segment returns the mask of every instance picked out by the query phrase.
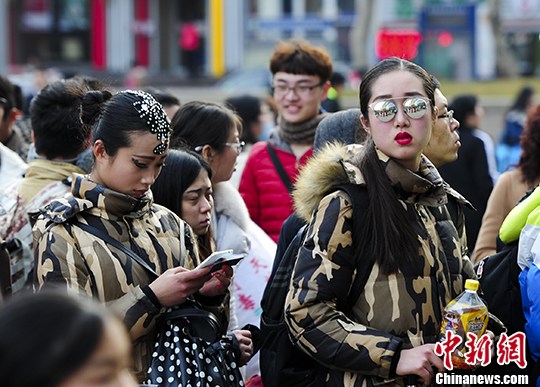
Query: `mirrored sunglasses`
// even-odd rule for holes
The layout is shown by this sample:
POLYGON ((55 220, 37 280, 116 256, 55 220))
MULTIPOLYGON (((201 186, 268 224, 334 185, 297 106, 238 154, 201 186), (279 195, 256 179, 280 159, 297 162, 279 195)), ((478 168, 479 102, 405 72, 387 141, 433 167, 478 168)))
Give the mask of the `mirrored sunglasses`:
POLYGON ((425 116, 428 110, 429 100, 423 97, 399 97, 395 98, 382 100, 373 103, 367 106, 374 112, 377 119, 383 122, 388 122, 392 120, 398 112, 398 108, 394 100, 403 99, 402 107, 405 113, 412 119, 419 119, 425 116))

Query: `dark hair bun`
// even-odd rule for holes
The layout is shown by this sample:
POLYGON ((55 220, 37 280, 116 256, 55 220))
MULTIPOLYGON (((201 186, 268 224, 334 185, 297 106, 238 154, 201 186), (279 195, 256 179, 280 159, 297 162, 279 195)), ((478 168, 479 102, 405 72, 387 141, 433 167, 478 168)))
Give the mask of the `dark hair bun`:
POLYGON ((83 96, 82 105, 82 112, 81 119, 84 124, 93 125, 99 116, 101 112, 102 105, 112 97, 112 93, 106 90, 101 91, 90 91, 83 96))

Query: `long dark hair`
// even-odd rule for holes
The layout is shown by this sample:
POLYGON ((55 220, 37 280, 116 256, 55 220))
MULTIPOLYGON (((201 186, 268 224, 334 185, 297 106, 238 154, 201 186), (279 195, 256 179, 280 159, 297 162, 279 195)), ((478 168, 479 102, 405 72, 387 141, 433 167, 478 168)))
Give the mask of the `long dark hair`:
MULTIPOLYGON (((397 273, 398 269, 417 261, 420 247, 417 232, 412 228, 406 212, 391 184, 378 157, 375 145, 370 136, 365 143, 365 152, 359 163, 360 170, 366 182, 366 187, 370 201, 365 218, 365 225, 361 228, 363 231, 359 239, 359 256, 375 256, 383 274, 397 273)), ((365 75, 360 86, 360 106, 363 116, 368 119, 368 106, 372 93, 372 85, 380 76, 393 71, 408 71, 415 75, 422 80, 425 92, 433 108, 435 105, 433 84, 429 75, 423 68, 411 62, 393 57, 380 62, 368 71, 365 75)))
MULTIPOLYGON (((184 150, 173 150, 169 151, 166 161, 160 173, 151 188, 155 203, 162 205, 172 211, 177 215, 182 218, 182 198, 184 193, 197 178, 203 169, 208 173, 209 180, 212 176, 212 171, 208 163, 200 156, 196 153, 184 150)), ((204 257, 212 253, 214 249, 212 226, 209 230, 204 236, 198 238, 200 251, 204 257)))
POLYGON ((88 300, 82 300, 60 293, 45 292, 36 294, 31 293, 11 298, 0 311, 0 376, 3 387, 56 387, 82 367, 87 362, 102 340, 105 327, 105 317, 109 314, 104 308, 88 300))
POLYGON ((182 196, 186 190, 197 178, 202 170, 206 170, 210 179, 212 175, 211 167, 208 164, 202 157, 195 153, 184 150, 170 150, 165 163, 160 173, 151 188, 155 202, 166 207, 182 218, 182 205, 181 200, 182 196))
POLYGON ((537 182, 540 176, 540 105, 537 105, 529 110, 525 127, 520 139, 522 151, 518 165, 518 167, 523 174, 524 181, 531 187, 537 182))

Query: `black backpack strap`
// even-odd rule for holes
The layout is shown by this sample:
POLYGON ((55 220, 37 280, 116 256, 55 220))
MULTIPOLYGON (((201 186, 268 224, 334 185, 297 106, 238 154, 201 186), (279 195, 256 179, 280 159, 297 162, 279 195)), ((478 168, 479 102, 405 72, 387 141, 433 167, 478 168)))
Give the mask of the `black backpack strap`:
MULTIPOLYGON (((269 315, 274 318, 278 315, 283 316, 282 309, 275 309, 275 298, 279 291, 279 298, 284 300, 286 296, 294 267, 294 263, 296 260, 298 251, 303 243, 308 227, 305 223, 297 232, 285 250, 281 255, 276 254, 271 274, 265 287, 261 301, 262 310, 264 315, 269 315)), ((283 317, 279 320, 283 321, 283 317)))
MULTIPOLYGON (((353 235, 357 236, 362 230, 366 215, 366 210, 369 205, 369 197, 366 188, 356 184, 348 183, 337 186, 336 189, 346 192, 350 198, 353 210, 353 235)), ((362 264, 357 266, 357 271, 354 282, 351 287, 347 301, 346 310, 350 310, 356 302, 364 289, 375 262, 375 257, 362 257, 362 264)), ((354 236, 353 241, 353 251, 355 254, 357 250, 356 242, 359 238, 354 236)))
POLYGON ((293 190, 293 184, 290 178, 286 172, 275 151, 271 145, 267 143, 267 149, 274 166, 280 178, 290 194, 293 190))
POLYGON ((114 239, 108 234, 104 231, 98 228, 82 222, 78 221, 74 221, 72 224, 78 227, 87 232, 96 236, 102 240, 115 247, 121 251, 129 257, 135 261, 141 266, 150 274, 153 279, 159 277, 155 270, 150 267, 148 263, 141 258, 141 257, 118 241, 114 239))

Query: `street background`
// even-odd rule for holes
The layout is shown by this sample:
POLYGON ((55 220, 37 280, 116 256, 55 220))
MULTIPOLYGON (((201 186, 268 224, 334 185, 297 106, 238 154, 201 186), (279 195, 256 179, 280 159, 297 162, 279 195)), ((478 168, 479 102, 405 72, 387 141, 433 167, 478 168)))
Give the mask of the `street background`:
POLYGON ((0 71, 22 87, 29 99, 46 82, 61 76, 81 74, 94 76, 118 88, 151 85, 168 89, 179 96, 182 102, 197 99, 221 101, 228 95, 246 93, 264 95, 268 93, 268 61, 277 41, 293 37, 306 39, 327 49, 334 61, 335 67, 352 84, 342 97, 344 108, 357 107, 357 86, 363 72, 381 59, 394 55, 414 61, 439 78, 444 92, 450 99, 460 93, 476 94, 486 112, 482 127, 497 140, 502 124, 502 116, 521 86, 531 84, 539 91, 540 57, 540 0, 207 0, 0 0, 0 71), (39 85, 34 78, 39 71, 41 79, 39 85))

